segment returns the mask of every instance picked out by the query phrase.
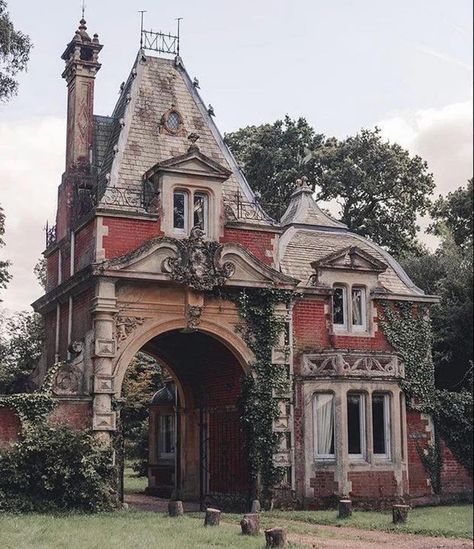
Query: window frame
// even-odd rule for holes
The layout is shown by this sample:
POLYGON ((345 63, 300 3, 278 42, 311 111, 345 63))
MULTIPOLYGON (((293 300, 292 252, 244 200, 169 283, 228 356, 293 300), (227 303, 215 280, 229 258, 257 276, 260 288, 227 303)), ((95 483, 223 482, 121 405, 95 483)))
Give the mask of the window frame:
POLYGON ((192 227, 195 227, 194 220, 194 213, 195 197, 199 196, 204 198, 203 219, 203 227, 202 229, 205 235, 209 235, 209 201, 210 203, 209 194, 206 192, 201 190, 197 190, 192 192, 192 206, 193 206, 191 214, 192 218, 192 227))
POLYGON ((332 287, 333 293, 331 300, 332 320, 332 326, 335 333, 349 334, 353 333, 366 335, 369 331, 369 315, 370 305, 367 298, 368 294, 366 285, 356 284, 352 285, 339 282, 335 282, 332 287), (336 324, 334 321, 334 291, 337 289, 342 289, 343 293, 343 300, 344 324, 336 324), (361 305, 362 309, 361 311, 363 323, 360 325, 353 324, 353 307, 352 300, 353 290, 361 290, 362 294, 361 305))
POLYGON ((347 436, 347 454, 350 460, 365 460, 367 455, 367 404, 367 396, 364 392, 348 391, 346 394, 346 414, 347 436), (360 443, 361 453, 351 453, 349 447, 349 437, 348 398, 351 396, 356 396, 360 398, 359 415, 360 443))
POLYGON ((374 458, 381 459, 390 460, 392 455, 390 422, 391 416, 391 394, 384 392, 374 391, 371 396, 372 418, 372 442, 374 447, 374 431, 373 420, 374 416, 373 409, 373 396, 383 397, 383 417, 384 433, 385 453, 376 453, 372 447, 374 458))
POLYGON ((350 305, 351 313, 350 317, 351 323, 351 327, 354 332, 366 332, 367 330, 368 319, 367 316, 367 292, 365 286, 357 285, 352 285, 351 288, 351 296, 350 305), (361 290, 361 312, 362 324, 358 325, 353 323, 353 294, 354 290, 361 290))
POLYGON ((172 198, 172 222, 173 232, 186 235, 189 234, 189 192, 185 190, 179 188, 177 189, 173 189, 172 198), (183 218, 184 220, 184 228, 180 228, 175 226, 175 195, 182 195, 184 198, 183 202, 184 206, 183 218))
POLYGON ((349 329, 349 323, 348 325, 349 316, 348 314, 349 310, 347 297, 348 293, 347 290, 347 286, 343 284, 337 284, 337 283, 332 286, 335 294, 335 289, 341 289, 342 291, 343 312, 344 322, 340 324, 334 322, 335 317, 334 313, 334 293, 332 297, 332 323, 335 330, 345 331, 349 329))
POLYGON ((175 418, 174 414, 170 413, 159 414, 158 429, 158 445, 158 459, 173 459, 175 456, 175 449, 176 445, 175 434, 175 418), (169 452, 164 451, 165 439, 164 440, 165 430, 163 429, 163 425, 165 418, 170 418, 171 434, 171 439, 173 451, 169 452))
POLYGON ((335 393, 330 391, 321 391, 313 394, 313 412, 312 416, 313 420, 313 453, 315 461, 325 461, 336 462, 336 424, 335 393), (332 436, 333 446, 333 453, 325 454, 319 453, 317 431, 317 397, 323 395, 330 395, 332 400, 332 414, 333 432, 332 436))

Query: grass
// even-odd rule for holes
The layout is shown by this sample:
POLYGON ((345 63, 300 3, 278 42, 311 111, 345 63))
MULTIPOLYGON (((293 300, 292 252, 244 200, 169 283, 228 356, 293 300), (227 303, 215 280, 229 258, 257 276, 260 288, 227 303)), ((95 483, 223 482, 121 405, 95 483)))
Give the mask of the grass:
POLYGON ((145 477, 137 477, 136 474, 131 467, 126 467, 124 471, 124 490, 126 494, 143 494, 148 483, 148 479, 145 477))

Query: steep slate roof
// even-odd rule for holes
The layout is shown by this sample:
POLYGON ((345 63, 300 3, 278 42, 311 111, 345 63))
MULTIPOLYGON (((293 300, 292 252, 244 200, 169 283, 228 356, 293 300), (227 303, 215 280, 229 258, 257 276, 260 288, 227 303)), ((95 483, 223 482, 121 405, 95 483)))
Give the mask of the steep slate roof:
MULTIPOLYGON (((102 182, 106 179, 106 174, 110 174, 107 185, 140 190, 142 183, 142 176, 155 164, 186 153, 190 145, 188 135, 192 133, 199 135, 198 145, 201 152, 223 166, 232 173, 223 186, 224 198, 232 199, 238 191, 246 201, 253 202, 256 198, 220 134, 190 78, 180 61, 147 55, 139 52, 129 77, 122 91, 112 116, 114 120, 108 145, 103 160, 100 172, 100 178, 102 182), (176 109, 183 118, 184 131, 177 135, 171 135, 164 131, 160 132, 163 115, 172 108, 176 109)), ((271 218, 260 215, 254 223, 274 223, 271 218)))
POLYGON ((98 171, 101 168, 111 135, 114 124, 114 118, 105 116, 94 115, 93 124, 94 124, 93 129, 94 134, 93 137, 93 165, 98 171))
POLYGON ((306 286, 310 284, 310 278, 315 272, 311 264, 338 252, 353 247, 367 253, 377 260, 387 264, 388 268, 379 274, 379 281, 388 292, 396 294, 410 295, 415 298, 425 295, 422 291, 414 285, 397 261, 376 244, 365 238, 350 232, 344 224, 334 220, 322 212, 313 198, 313 193, 304 180, 297 180, 297 190, 293 194, 287 210, 282 218, 281 223, 287 227, 285 233, 281 236, 279 248, 280 267, 283 273, 301 280, 301 286, 306 286))

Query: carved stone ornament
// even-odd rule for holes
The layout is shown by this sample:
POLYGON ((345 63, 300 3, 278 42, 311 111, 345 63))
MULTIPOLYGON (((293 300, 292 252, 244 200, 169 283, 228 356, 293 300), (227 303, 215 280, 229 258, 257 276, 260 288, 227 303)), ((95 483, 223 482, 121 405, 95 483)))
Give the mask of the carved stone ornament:
POLYGON ((187 320, 187 328, 190 330, 196 330, 200 323, 203 308, 201 306, 193 305, 188 305, 186 314, 187 320))
POLYGON ((145 322, 145 318, 141 317, 128 317, 118 315, 115 320, 116 336, 116 341, 119 346, 137 327, 145 322))
POLYGON ((382 354, 329 353, 322 353, 320 354, 309 354, 303 356, 303 375, 322 377, 346 376, 349 377, 380 377, 405 378, 404 365, 396 355, 382 354))
POLYGON ((178 252, 177 256, 165 259, 163 263, 163 270, 168 273, 171 279, 179 283, 184 284, 196 290, 211 290, 217 286, 221 286, 235 273, 235 265, 231 262, 226 262, 221 265, 221 257, 222 247, 218 242, 204 240, 204 233, 199 227, 194 227, 191 231, 190 237, 186 239, 176 241, 178 252))
POLYGON ((72 364, 66 364, 57 371, 55 377, 52 390, 55 395, 72 395, 80 393, 82 372, 78 367, 72 364))

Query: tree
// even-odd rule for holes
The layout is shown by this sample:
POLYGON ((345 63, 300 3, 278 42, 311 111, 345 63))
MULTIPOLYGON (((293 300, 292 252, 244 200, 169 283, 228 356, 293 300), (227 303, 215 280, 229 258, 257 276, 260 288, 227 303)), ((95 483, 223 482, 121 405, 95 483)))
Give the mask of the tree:
POLYGON ((32 312, 23 311, 1 321, 3 325, 0 331, 2 335, 0 342, 0 394, 23 392, 29 388, 28 379, 37 365, 42 353, 44 338, 44 330, 41 316, 32 312))
POLYGON ((261 194, 262 205, 271 215, 279 217, 286 208, 297 177, 306 176, 313 188, 320 187, 317 198, 323 200, 336 200, 340 207, 340 220, 348 225, 349 229, 371 239, 396 255, 418 248, 416 237, 418 229, 417 216, 426 213, 434 186, 433 177, 428 171, 427 163, 417 156, 412 156, 400 146, 383 140, 379 129, 371 130, 362 130, 355 136, 340 140, 316 134, 303 117, 293 122, 288 116, 284 121, 244 128, 226 135, 226 141, 242 166, 253 189, 261 194))
POLYGON ((225 140, 241 165, 252 187, 261 197, 262 204, 268 213, 277 219, 281 217, 287 207, 290 195, 294 190, 295 179, 306 175, 309 181, 314 182, 317 176, 314 167, 314 162, 303 162, 307 150, 313 150, 321 147, 324 136, 316 133, 303 117, 293 121, 289 116, 285 116, 284 120, 278 120, 272 124, 265 124, 258 126, 249 126, 225 135, 225 140))
POLYGON ((46 258, 42 257, 37 261, 33 271, 39 283, 44 290, 46 289, 47 273, 47 263, 46 258))
POLYGON ((420 255, 402 258, 402 264, 413 281, 425 292, 440 295, 440 303, 432 307, 431 312, 433 331, 433 357, 435 365, 436 382, 439 387, 454 390, 459 390, 469 385, 469 373, 472 369, 473 356, 473 267, 472 245, 458 245, 450 233, 446 231, 441 244, 434 254, 427 251, 420 255))
MULTIPOLYGON (((9 280, 11 279, 11 275, 8 271, 8 267, 10 266, 10 261, 0 260, 0 290, 5 289, 7 285, 9 280)), ((5 232, 5 216, 2 208, 0 205, 0 249, 5 245, 4 239, 3 241, 3 236, 5 232)), ((2 301, 0 298, 0 302, 2 301)))
POLYGON ((29 37, 25 34, 15 29, 7 11, 7 4, 5 0, 0 0, 0 101, 6 101, 16 94, 18 89, 18 83, 16 79, 17 74, 26 69, 32 45, 29 37))
POLYGON ((430 212, 433 221, 428 230, 435 235, 442 236, 445 228, 449 229, 457 246, 468 247, 472 245, 473 231, 473 179, 470 179, 466 187, 460 187, 454 191, 449 193, 446 197, 439 196, 432 206, 430 212))

